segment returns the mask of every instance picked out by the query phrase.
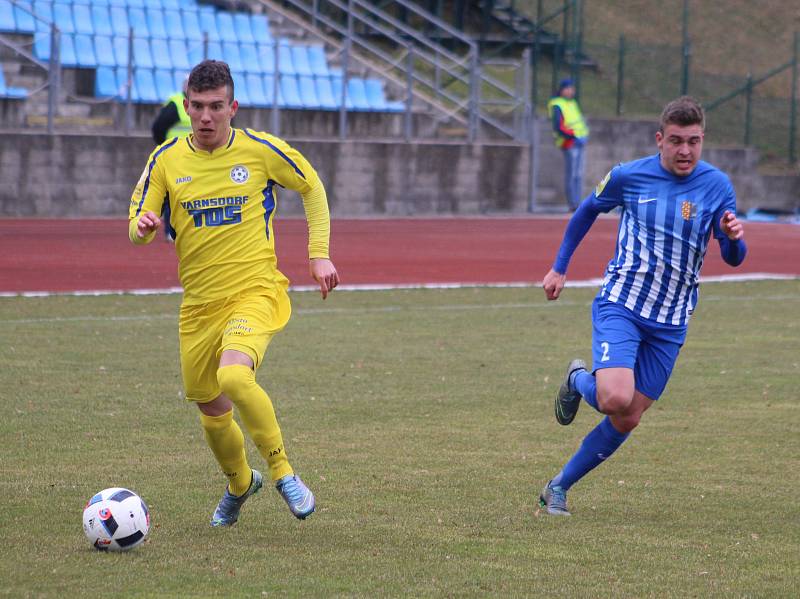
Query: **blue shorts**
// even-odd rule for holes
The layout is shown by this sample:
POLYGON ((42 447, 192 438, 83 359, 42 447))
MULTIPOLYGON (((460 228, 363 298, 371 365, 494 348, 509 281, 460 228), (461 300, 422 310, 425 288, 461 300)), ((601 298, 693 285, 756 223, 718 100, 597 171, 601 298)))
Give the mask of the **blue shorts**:
POLYGON ((687 327, 662 324, 642 318, 622 305, 597 297, 592 305, 593 338, 592 342, 593 362, 593 370, 616 367, 628 368, 634 370, 635 388, 650 399, 657 400, 663 392, 670 377, 680 350, 685 340, 687 327))

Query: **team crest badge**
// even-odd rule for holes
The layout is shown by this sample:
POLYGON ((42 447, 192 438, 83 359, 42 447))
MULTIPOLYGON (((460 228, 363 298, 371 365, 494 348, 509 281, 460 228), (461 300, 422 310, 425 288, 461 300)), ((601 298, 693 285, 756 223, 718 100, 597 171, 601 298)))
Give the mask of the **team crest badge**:
POLYGON ((600 196, 611 176, 611 171, 609 171, 596 187, 595 192, 595 196, 600 196))
POLYGON ((249 177, 249 172, 247 168, 243 165, 237 165, 232 168, 230 173, 230 177, 233 182, 241 184, 246 182, 249 177))
POLYGON ((697 212, 697 208, 695 204, 687 200, 683 200, 681 207, 681 213, 684 220, 690 220, 696 216, 697 212))

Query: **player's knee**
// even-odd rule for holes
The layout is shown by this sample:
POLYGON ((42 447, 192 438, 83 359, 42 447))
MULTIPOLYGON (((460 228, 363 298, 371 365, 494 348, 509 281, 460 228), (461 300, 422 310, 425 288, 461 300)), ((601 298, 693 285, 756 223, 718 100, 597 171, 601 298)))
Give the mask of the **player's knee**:
POLYGON ((200 419, 202 428, 209 433, 213 434, 226 429, 230 424, 233 419, 233 411, 232 410, 217 416, 209 416, 200 412, 200 419))
POLYGON ((217 371, 217 378, 221 391, 226 395, 235 403, 240 396, 255 382, 253 370, 245 366, 239 364, 220 367, 217 371))
POLYGON ((597 393, 597 401, 601 411, 606 414, 622 414, 628 410, 633 400, 633 394, 618 388, 612 388, 602 389, 598 388, 597 393))
POLYGON ((613 423, 617 430, 622 433, 629 433, 637 427, 641 419, 641 413, 637 413, 635 414, 628 414, 620 416, 614 418, 613 423))

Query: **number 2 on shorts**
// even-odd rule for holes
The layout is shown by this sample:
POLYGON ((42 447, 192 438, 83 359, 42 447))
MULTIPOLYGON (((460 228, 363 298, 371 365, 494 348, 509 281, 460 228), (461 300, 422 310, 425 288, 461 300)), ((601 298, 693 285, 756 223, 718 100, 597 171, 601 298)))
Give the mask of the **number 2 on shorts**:
POLYGON ((601 362, 605 362, 609 361, 610 357, 608 353, 609 351, 609 343, 604 341, 605 342, 601 342, 601 346, 603 350, 603 354, 601 358, 601 362))

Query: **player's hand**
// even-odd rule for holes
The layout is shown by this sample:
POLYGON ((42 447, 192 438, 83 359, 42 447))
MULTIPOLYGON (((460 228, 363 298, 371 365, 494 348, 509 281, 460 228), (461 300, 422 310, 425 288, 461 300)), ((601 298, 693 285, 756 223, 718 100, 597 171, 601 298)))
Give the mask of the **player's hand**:
POLYGON ((743 238, 744 232, 742 223, 736 216, 736 214, 730 211, 726 211, 722 217, 720 223, 721 228, 724 234, 731 240, 737 240, 743 238))
POLYGON ((543 287, 548 300, 557 300, 565 284, 566 279, 566 275, 559 273, 552 269, 551 269, 544 278, 543 283, 543 287))
POLYGON ((145 238, 154 231, 158 230, 161 225, 161 220, 153 211, 149 211, 141 216, 137 224, 137 236, 140 238, 145 238))
POLYGON ((327 298, 328 293, 334 289, 339 283, 339 277, 336 269, 332 262, 328 259, 320 258, 314 258, 310 260, 310 273, 313 278, 319 285, 323 300, 327 298))

